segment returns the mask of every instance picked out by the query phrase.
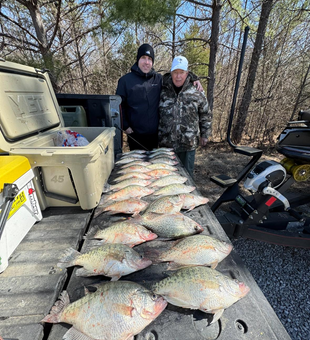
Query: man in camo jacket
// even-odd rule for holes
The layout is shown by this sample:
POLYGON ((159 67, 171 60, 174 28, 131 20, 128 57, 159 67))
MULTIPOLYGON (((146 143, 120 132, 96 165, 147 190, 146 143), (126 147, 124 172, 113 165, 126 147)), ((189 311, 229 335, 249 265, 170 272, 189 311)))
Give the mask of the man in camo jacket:
POLYGON ((195 152, 199 145, 205 146, 211 133, 212 115, 204 92, 199 92, 192 83, 191 75, 188 71, 188 62, 186 58, 182 56, 176 56, 173 61, 170 73, 165 74, 163 78, 163 86, 161 91, 159 109, 159 132, 158 134, 160 147, 172 147, 191 176, 193 173, 195 157, 195 152))

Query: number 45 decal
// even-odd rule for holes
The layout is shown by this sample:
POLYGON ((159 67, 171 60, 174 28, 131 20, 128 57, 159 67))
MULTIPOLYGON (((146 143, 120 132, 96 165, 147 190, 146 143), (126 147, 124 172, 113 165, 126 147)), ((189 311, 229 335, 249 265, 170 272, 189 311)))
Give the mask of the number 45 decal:
POLYGON ((65 176, 63 175, 54 175, 56 176, 52 177, 51 181, 55 183, 60 183, 64 182, 65 178, 65 176))

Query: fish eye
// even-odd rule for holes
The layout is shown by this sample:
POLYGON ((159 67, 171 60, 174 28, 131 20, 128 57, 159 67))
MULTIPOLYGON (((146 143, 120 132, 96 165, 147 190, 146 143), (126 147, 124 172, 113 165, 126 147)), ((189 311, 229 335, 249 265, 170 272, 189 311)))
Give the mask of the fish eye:
POLYGON ((153 302, 154 301, 157 299, 157 295, 155 294, 153 294, 151 298, 152 298, 153 302))
POLYGON ((195 226, 194 228, 197 232, 199 230, 198 226, 195 226))

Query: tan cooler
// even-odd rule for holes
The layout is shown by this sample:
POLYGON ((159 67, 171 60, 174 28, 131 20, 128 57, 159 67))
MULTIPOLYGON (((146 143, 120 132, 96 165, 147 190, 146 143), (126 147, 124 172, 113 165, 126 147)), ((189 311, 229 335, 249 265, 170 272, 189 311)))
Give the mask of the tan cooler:
POLYGON ((0 149, 12 155, 22 155, 28 158, 35 175, 34 182, 41 210, 54 206, 79 206, 85 210, 91 209, 98 205, 105 184, 114 166, 113 138, 115 134, 115 128, 99 127, 65 127, 57 100, 47 73, 36 69, 15 63, 0 61, 0 149), (58 133, 69 129, 80 134, 88 140, 89 144, 85 146, 76 146, 72 147, 60 146, 56 142, 58 133))

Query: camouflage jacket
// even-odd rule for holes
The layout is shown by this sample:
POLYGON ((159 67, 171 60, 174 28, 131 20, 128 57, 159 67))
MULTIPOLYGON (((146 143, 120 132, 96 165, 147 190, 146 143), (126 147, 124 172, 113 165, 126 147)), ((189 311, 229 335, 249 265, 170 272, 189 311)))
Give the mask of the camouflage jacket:
POLYGON ((199 92, 194 86, 191 81, 191 75, 189 74, 181 90, 178 95, 173 86, 170 73, 164 75, 159 107, 159 146, 172 147, 177 152, 195 150, 199 145, 199 137, 208 138, 211 133, 212 115, 204 92, 199 92))

